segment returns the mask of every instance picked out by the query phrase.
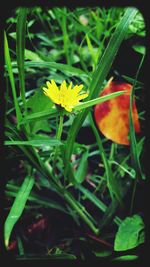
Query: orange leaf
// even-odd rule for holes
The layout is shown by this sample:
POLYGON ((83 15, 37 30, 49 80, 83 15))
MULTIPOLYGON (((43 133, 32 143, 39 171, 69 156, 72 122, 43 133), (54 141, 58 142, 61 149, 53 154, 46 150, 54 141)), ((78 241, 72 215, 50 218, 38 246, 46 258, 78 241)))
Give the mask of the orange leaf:
MULTIPOLYGON (((112 77, 108 82, 106 86, 100 94, 100 96, 103 96, 114 92, 121 91, 126 91, 125 94, 116 97, 99 104, 95 105, 94 110, 94 115, 96 123, 99 129, 103 134, 105 137, 119 144, 130 145, 128 137, 129 133, 129 118, 130 100, 130 96, 132 88, 132 85, 128 83, 116 82, 112 82, 112 77)), ((140 125, 138 117, 138 114, 135 103, 135 99, 133 99, 132 111, 133 117, 133 122, 134 128, 136 133, 140 132, 140 125)))

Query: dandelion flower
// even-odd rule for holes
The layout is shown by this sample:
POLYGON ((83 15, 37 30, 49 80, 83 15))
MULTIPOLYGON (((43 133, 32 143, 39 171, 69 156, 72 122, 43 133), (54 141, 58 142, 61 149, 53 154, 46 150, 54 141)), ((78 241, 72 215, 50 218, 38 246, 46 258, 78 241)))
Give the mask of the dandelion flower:
POLYGON ((79 104, 79 101, 87 97, 89 95, 86 93, 80 93, 83 87, 83 85, 77 85, 72 88, 72 81, 68 87, 67 86, 65 79, 60 86, 60 88, 59 89, 54 80, 51 80, 51 82, 49 81, 46 82, 47 88, 45 87, 43 87, 44 94, 50 98, 55 104, 59 105, 65 109, 66 111, 71 112, 74 107, 79 104))

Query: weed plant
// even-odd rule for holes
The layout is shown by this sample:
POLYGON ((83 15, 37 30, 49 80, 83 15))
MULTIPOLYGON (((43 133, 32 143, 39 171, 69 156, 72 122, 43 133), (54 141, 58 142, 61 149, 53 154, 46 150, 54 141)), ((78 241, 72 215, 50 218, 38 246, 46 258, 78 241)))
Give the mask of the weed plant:
POLYGON ((142 76, 142 70, 145 53, 145 48, 143 42, 145 34, 145 25, 141 14, 136 8, 121 8, 83 7, 71 9, 64 7, 55 7, 51 9, 44 7, 36 7, 30 8, 20 7, 13 11, 11 16, 6 21, 4 36, 5 75, 6 85, 5 98, 6 102, 5 119, 5 145, 7 168, 6 173, 7 177, 5 195, 6 200, 4 234, 5 246, 8 251, 12 250, 17 259, 39 258, 60 259, 94 259, 104 257, 111 260, 136 260, 140 255, 139 248, 144 242, 144 212, 137 207, 140 187, 144 182, 143 155, 144 135, 143 131, 144 123, 143 93, 144 87, 142 76), (93 115, 93 107, 99 103, 118 96, 124 92, 115 93, 102 97, 98 97, 112 75, 117 80, 132 84, 133 88, 130 100, 129 132, 130 142, 129 146, 118 144, 107 139, 97 128, 93 115), (54 80, 58 88, 65 79, 68 86, 72 81, 73 86, 83 84, 83 93, 89 96, 79 104, 74 106, 71 112, 61 107, 44 94, 43 87, 47 87, 45 82, 54 80), (132 109, 133 96, 135 96, 141 128, 140 134, 136 134, 133 126, 132 109), (131 61, 134 66, 133 73, 129 72, 131 61), (131 53, 131 57, 127 55, 129 49, 131 53), (134 65, 134 60, 139 61, 134 65))

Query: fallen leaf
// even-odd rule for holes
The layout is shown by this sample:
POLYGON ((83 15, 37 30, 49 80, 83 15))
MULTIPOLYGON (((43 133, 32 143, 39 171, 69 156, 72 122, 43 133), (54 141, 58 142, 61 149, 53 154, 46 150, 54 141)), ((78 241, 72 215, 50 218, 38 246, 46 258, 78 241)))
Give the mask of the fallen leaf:
MULTIPOLYGON (((130 96, 132 89, 132 85, 128 83, 127 83, 112 81, 112 77, 108 82, 106 86, 100 94, 100 96, 102 96, 119 91, 125 91, 125 94, 116 97, 99 104, 95 105, 94 110, 94 115, 96 123, 99 129, 105 137, 111 140, 116 143, 125 145, 129 145, 130 143, 128 138, 129 132, 129 118, 130 100, 130 96)), ((140 132, 140 125, 138 117, 138 114, 135 102, 135 99, 133 99, 132 111, 133 117, 133 123, 136 134, 140 132)))

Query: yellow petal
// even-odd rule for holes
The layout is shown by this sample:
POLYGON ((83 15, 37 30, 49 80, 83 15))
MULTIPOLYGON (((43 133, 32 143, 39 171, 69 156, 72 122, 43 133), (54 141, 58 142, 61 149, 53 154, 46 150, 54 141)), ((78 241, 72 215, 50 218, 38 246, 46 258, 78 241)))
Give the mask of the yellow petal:
POLYGON ((63 107, 69 112, 71 112, 72 111, 72 107, 68 106, 63 107))
POLYGON ((77 97, 78 101, 79 101, 86 98, 88 95, 89 94, 86 93, 82 94, 77 97))
POLYGON ((48 80, 46 83, 47 87, 51 89, 52 85, 48 80))
POLYGON ((78 93, 82 90, 83 86, 82 84, 78 86, 77 84, 74 88, 73 87, 74 92, 78 93))
POLYGON ((58 88, 58 87, 53 79, 52 81, 51 79, 51 84, 53 87, 53 88, 57 90, 58 88))
POLYGON ((66 94, 67 94, 67 90, 66 81, 64 80, 61 85, 60 88, 60 96, 62 99, 63 100, 64 99, 66 94))
POLYGON ((68 88, 68 90, 71 90, 72 86, 72 82, 70 82, 70 84, 68 88))
POLYGON ((43 90, 46 96, 48 96, 54 103, 59 104, 60 104, 59 90, 57 86, 53 80, 52 79, 51 84, 48 80, 46 83, 46 84, 48 88, 43 87, 43 90))
POLYGON ((48 90, 48 89, 44 87, 42 88, 45 94, 47 94, 48 90))

